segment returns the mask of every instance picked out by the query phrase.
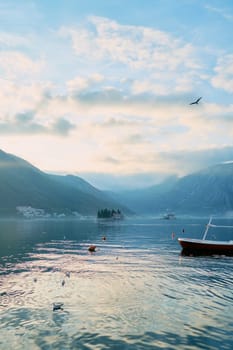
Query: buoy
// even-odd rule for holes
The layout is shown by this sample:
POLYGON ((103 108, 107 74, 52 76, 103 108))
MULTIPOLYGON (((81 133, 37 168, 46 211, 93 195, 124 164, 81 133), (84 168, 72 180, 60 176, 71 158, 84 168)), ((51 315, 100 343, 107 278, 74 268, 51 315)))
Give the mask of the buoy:
POLYGON ((90 252, 95 252, 96 248, 96 246, 94 245, 90 245, 88 249, 90 252))

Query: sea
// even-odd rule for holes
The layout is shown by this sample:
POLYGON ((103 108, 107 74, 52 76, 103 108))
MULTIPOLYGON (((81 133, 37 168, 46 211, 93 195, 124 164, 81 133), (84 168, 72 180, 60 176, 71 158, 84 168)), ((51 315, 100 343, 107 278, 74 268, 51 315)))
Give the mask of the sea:
MULTIPOLYGON (((233 350, 233 258, 224 256, 182 257, 177 237, 201 238, 209 218, 187 217, 178 217, 173 220, 163 220, 159 217, 132 217, 117 221, 98 221, 94 218, 72 219, 60 219, 16 220, 4 219, 0 221, 0 349, 28 349, 33 350, 62 349, 97 349, 131 350, 174 349, 185 350, 210 349, 233 350), (89 245, 96 245, 96 252, 88 252, 89 245)), ((233 240, 233 228, 210 228, 207 238, 219 240, 233 240)), ((233 218, 215 218, 212 223, 222 225, 233 225, 233 218)))

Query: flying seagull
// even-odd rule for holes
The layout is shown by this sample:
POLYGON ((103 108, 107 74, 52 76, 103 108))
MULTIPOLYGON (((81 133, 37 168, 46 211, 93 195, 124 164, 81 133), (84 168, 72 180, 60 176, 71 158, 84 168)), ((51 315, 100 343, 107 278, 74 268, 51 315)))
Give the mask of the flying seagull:
POLYGON ((202 98, 203 97, 199 97, 197 100, 189 104, 192 105, 200 103, 199 102, 202 98))

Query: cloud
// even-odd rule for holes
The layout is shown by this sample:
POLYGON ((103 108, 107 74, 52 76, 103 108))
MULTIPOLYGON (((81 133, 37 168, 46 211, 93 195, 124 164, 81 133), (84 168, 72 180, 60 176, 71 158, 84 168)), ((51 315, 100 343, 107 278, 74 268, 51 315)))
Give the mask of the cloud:
POLYGON ((99 127, 114 128, 119 128, 124 127, 133 128, 137 126, 143 126, 145 122, 145 118, 141 118, 135 115, 135 116, 122 115, 118 115, 115 117, 108 117, 101 121, 97 124, 99 127))
POLYGON ((0 123, 0 134, 4 135, 5 134, 9 135, 12 134, 33 134, 44 133, 46 132, 46 128, 42 125, 34 121, 34 112, 30 111, 31 112, 21 113, 17 114, 13 119, 5 121, 1 120, 0 123))
POLYGON ((27 37, 17 34, 13 33, 15 34, 4 32, 0 32, 0 43, 1 47, 2 47, 8 48, 29 47, 31 42, 27 37))
POLYGON ((138 133, 139 134, 132 134, 128 136, 127 137, 124 142, 125 143, 129 144, 133 144, 137 145, 143 143, 147 142, 146 141, 146 136, 138 133))
POLYGON ((19 135, 22 134, 26 135, 45 134, 55 135, 66 136, 76 127, 67 120, 62 118, 57 120, 52 123, 43 124, 37 121, 36 120, 36 111, 29 111, 28 112, 16 114, 11 120, 0 120, 0 134, 5 135, 10 135, 15 134, 19 135))
MULTIPOLYGON (((211 99, 215 101, 220 101, 218 88, 228 92, 233 92, 232 81, 232 54, 223 55, 216 61, 217 53, 213 50, 197 47, 173 34, 145 26, 123 25, 110 19, 99 17, 90 17, 76 27, 61 27, 58 37, 56 31, 51 32, 42 44, 41 38, 35 35, 35 42, 27 47, 31 37, 26 35, 25 42, 21 36, 0 33, 0 41, 5 49, 0 52, 0 68, 3 77, 12 81, 0 81, 0 98, 1 102, 0 131, 2 138, 19 140, 21 135, 28 136, 33 135, 38 142, 38 149, 42 142, 44 149, 48 148, 51 153, 53 149, 65 158, 67 153, 79 149, 83 151, 74 156, 78 164, 65 159, 59 167, 81 168, 86 171, 97 168, 107 172, 114 171, 118 173, 140 172, 142 167, 145 172, 184 172, 206 162, 214 157, 208 149, 215 150, 232 145, 233 130, 230 126, 233 120, 233 104, 211 103, 211 99), (203 98, 199 105, 192 106, 188 104, 200 94, 203 98), (191 152, 206 152, 206 159, 191 152), (49 136, 62 136, 56 138, 56 148, 54 148, 54 138, 49 136), (45 53, 45 59, 39 58, 40 52, 45 53)), ((225 157, 223 151, 218 158, 225 157)), ((27 141, 25 136, 22 143, 27 141)))
MULTIPOLYGON (((91 32, 93 41, 99 53, 99 57, 109 57, 114 60, 130 66, 133 68, 145 68, 150 69, 152 68, 174 70, 181 64, 183 64, 189 68, 194 66, 197 67, 197 62, 192 58, 191 53, 193 54, 193 49, 191 45, 182 43, 180 40, 167 33, 161 31, 140 26, 121 25, 114 21, 105 18, 97 17, 89 17, 89 21, 95 28, 95 36, 93 31, 91 32), (188 56, 189 60, 185 60, 188 56), (172 57, 169 55, 173 53, 172 57)), ((76 49, 76 53, 80 53, 78 47, 74 46, 76 49)), ((73 35, 73 41, 75 38, 73 35)))
POLYGON ((70 132, 76 128, 76 126, 69 121, 65 119, 61 118, 62 119, 58 119, 52 126, 51 129, 52 133, 59 134, 57 135, 67 136, 70 132))
MULTIPOLYGON (((77 175, 82 176, 96 186, 100 188, 111 190, 116 189, 120 190, 124 189, 145 188, 160 183, 170 176, 175 174, 180 176, 184 176, 191 173, 196 172, 214 165, 225 162, 232 162, 233 156, 233 145, 232 147, 214 148, 210 150, 208 149, 204 149, 200 151, 187 151, 183 150, 179 152, 174 151, 158 153, 160 152, 155 152, 151 157, 150 161, 155 164, 159 164, 159 167, 152 168, 148 172, 148 167, 144 166, 135 173, 131 172, 120 172, 116 175, 109 173, 102 172, 96 173, 95 172, 89 173, 80 173, 77 175)), ((147 163, 149 155, 145 154, 143 160, 143 165, 147 163)), ((115 165, 120 165, 121 163, 119 159, 115 165)))
POLYGON ((215 13, 219 15, 225 19, 230 20, 228 21, 233 21, 233 14, 228 10, 230 9, 222 8, 215 7, 211 5, 206 5, 205 8, 209 11, 215 13))
POLYGON ((92 89, 105 79, 104 78, 102 75, 96 73, 92 75, 87 78, 87 77, 78 76, 73 79, 66 82, 67 88, 69 93, 73 94, 81 92, 86 91, 90 88, 92 88, 92 89))
MULTIPOLYGON (((60 95, 55 93, 52 85, 23 85, 19 87, 15 84, 8 84, 3 100, 11 94, 15 97, 8 101, 1 116, 0 133, 7 135, 14 134, 27 134, 71 136, 76 137, 76 143, 82 148, 86 149, 88 140, 90 151, 92 147, 93 159, 98 160, 101 153, 101 166, 105 166, 103 160, 111 157, 118 160, 116 164, 120 171, 130 169, 138 169, 138 157, 144 159, 144 166, 150 171, 159 165, 154 166, 153 149, 166 152, 183 150, 184 146, 188 150, 203 150, 207 144, 209 148, 216 148, 232 143, 232 129, 228 126, 232 121, 233 105, 221 105, 202 102, 197 106, 189 106, 191 96, 184 94, 170 94, 166 96, 159 96, 154 93, 133 94, 131 89, 105 88, 105 79, 102 75, 100 79, 95 79, 98 89, 93 91, 85 90, 66 91, 60 95), (8 109, 10 104, 13 109, 8 109)), ((90 76, 89 82, 94 77, 90 76)))
POLYGON ((228 54, 224 56, 220 58, 219 58, 216 66, 214 70, 215 70, 215 75, 211 80, 212 85, 216 88, 219 88, 224 90, 230 93, 233 93, 233 54, 228 54))
POLYGON ((33 60, 28 56, 21 52, 17 51, 2 51, 0 54, 0 68, 3 73, 3 77, 10 80, 30 78, 34 76, 38 76, 43 69, 45 64, 43 60, 33 60))
MULTIPOLYGON (((117 158, 117 161, 107 158, 101 159, 110 163, 109 173, 111 173, 111 168, 113 164, 115 169, 125 169, 126 171, 119 172, 120 176, 117 175, 118 181, 122 187, 124 182, 127 183, 127 178, 131 179, 131 183, 132 187, 138 186, 143 187, 149 186, 162 181, 170 174, 176 174, 180 176, 184 176, 190 173, 196 172, 219 163, 232 161, 233 157, 233 147, 226 147, 209 149, 205 149, 198 151, 189 151, 183 150, 179 152, 175 151, 163 152, 158 152, 154 151, 152 154, 145 153, 143 157, 143 167, 138 168, 136 173, 133 171, 129 171, 130 168, 125 168, 125 163, 123 158, 117 158), (149 162, 152 166, 148 166, 149 162)), ((105 182, 110 180, 111 176, 103 171, 100 171, 102 179, 100 178, 100 175, 93 173, 84 173, 90 181, 96 182, 99 186, 104 187, 104 186, 108 187, 105 182), (102 178, 106 179, 106 181, 102 178)), ((134 155, 127 159, 127 161, 138 163, 138 159, 135 159, 136 155, 134 155)), ((113 179, 111 179, 111 187, 112 185, 113 179)))
POLYGON ((102 160, 105 162, 112 164, 119 164, 119 160, 116 159, 116 158, 109 156, 107 157, 106 157, 102 160))
POLYGON ((86 26, 72 27, 62 27, 59 31, 60 36, 71 39, 73 49, 78 59, 91 65, 95 64, 98 67, 105 67, 106 71, 111 66, 111 73, 115 70, 122 71, 122 74, 130 69, 134 76, 138 76, 138 81, 133 88, 138 92, 148 91, 153 85, 153 91, 164 94, 166 90, 165 87, 171 89, 185 90, 194 88, 191 82, 197 77, 200 81, 203 67, 198 51, 191 43, 185 42, 169 33, 151 28, 140 26, 126 25, 122 25, 115 21, 105 18, 92 16, 87 19, 86 26), (140 80, 144 80, 145 72, 149 72, 150 76, 144 83, 139 84, 140 80))
POLYGON ((105 88, 95 91, 89 91, 70 96, 67 102, 76 104, 76 108, 81 107, 88 114, 90 113, 94 115, 109 113, 127 115, 133 115, 141 117, 150 115, 154 110, 164 109, 168 110, 171 108, 177 107, 177 111, 187 105, 191 97, 190 95, 184 94, 172 94, 165 96, 160 96, 150 93, 132 94, 132 93, 115 88, 110 88, 106 89, 105 88))
POLYGON ((30 111, 37 111, 47 104, 48 100, 48 96, 50 93, 52 88, 51 84, 47 83, 38 83, 26 84, 23 82, 14 82, 0 79, 0 89, 1 111, 1 120, 11 120, 15 115, 24 113, 30 111))
MULTIPOLYGON (((209 149, 204 149, 197 151, 189 151, 183 150, 179 152, 175 151, 176 152, 170 152, 164 153, 159 154, 160 161, 164 163, 168 163, 171 165, 171 169, 176 169, 176 172, 180 175, 184 175, 193 172, 195 172, 213 165, 218 164, 224 162, 231 161, 233 158, 233 146, 226 147, 222 147, 209 149)), ((157 155, 156 157, 157 161, 158 159, 157 155)))

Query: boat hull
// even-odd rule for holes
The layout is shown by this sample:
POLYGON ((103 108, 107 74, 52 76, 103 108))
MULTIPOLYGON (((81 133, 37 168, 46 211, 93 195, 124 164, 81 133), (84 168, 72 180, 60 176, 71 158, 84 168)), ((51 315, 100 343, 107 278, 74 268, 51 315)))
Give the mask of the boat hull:
POLYGON ((200 255, 222 255, 233 256, 233 241, 209 241, 205 240, 189 239, 183 239, 179 238, 178 240, 182 248, 182 250, 181 254, 190 256, 191 255, 197 256, 200 255))

